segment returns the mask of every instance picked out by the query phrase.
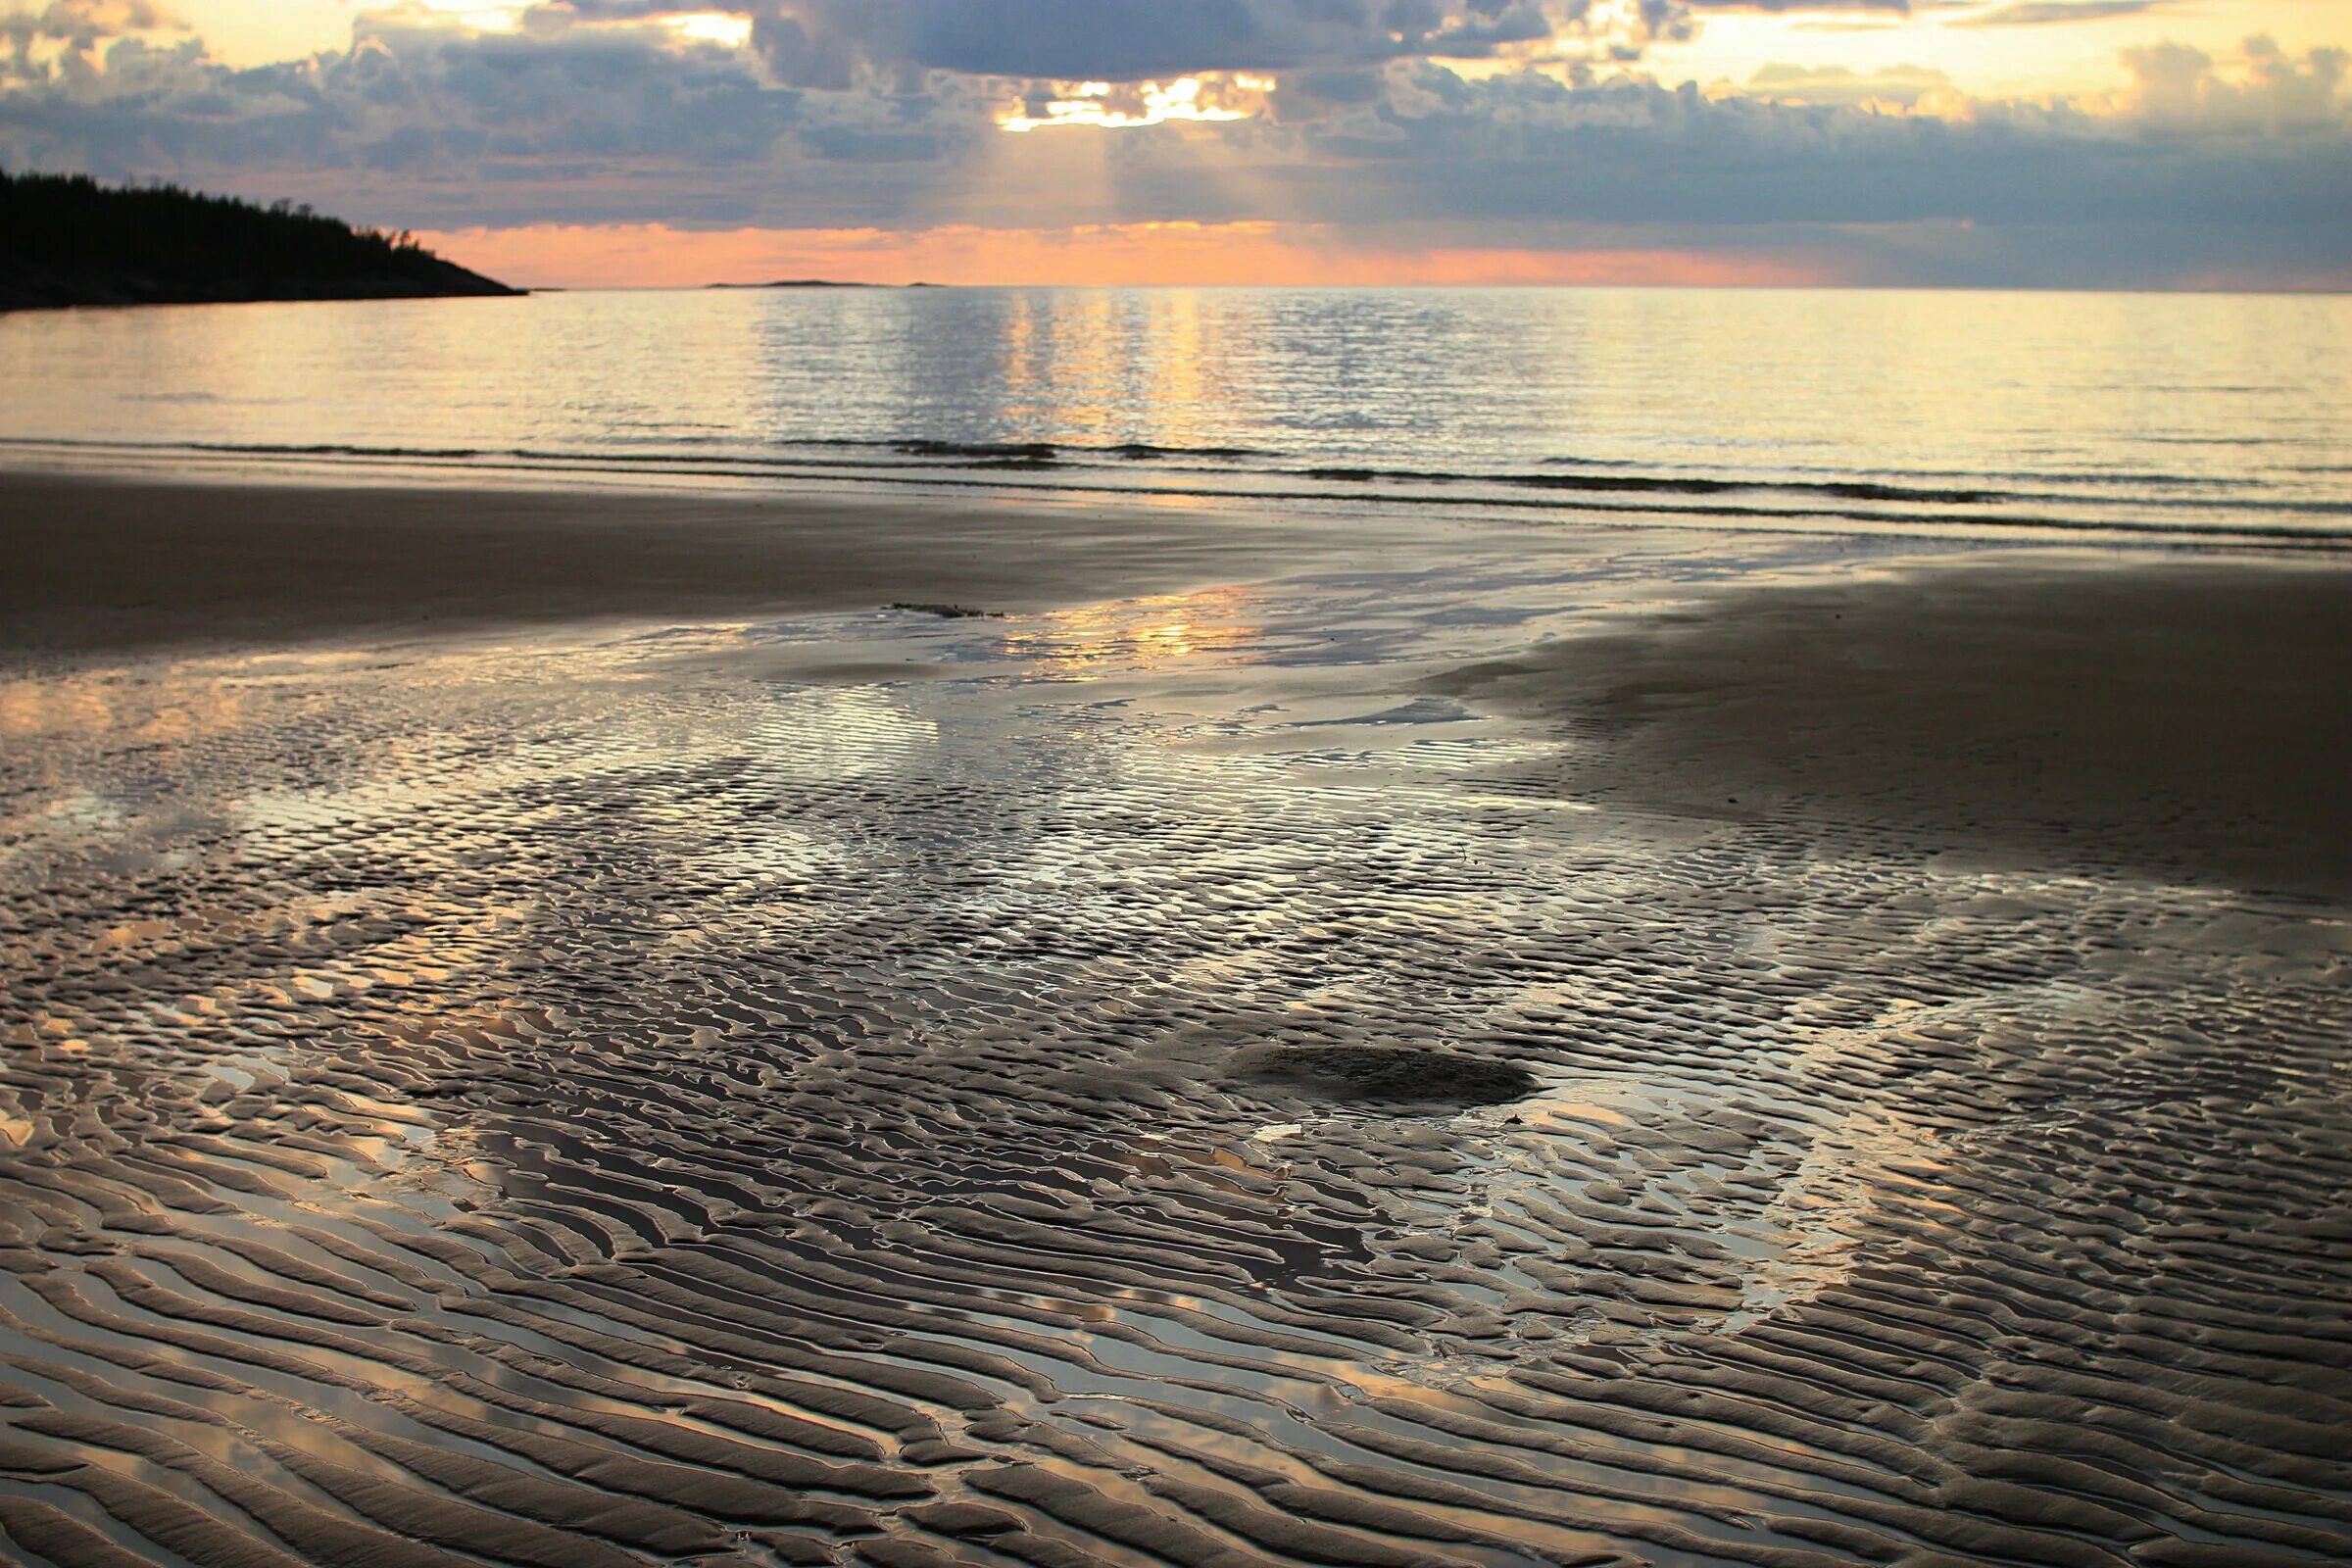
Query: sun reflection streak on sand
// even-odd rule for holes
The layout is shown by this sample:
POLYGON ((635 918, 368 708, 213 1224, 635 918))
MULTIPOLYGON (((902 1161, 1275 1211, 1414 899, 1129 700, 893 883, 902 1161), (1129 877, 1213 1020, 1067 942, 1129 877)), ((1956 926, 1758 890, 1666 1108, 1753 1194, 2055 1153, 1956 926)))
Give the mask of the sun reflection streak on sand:
POLYGON ((1037 679, 1083 681, 1152 671, 1200 659, 1214 662, 1244 661, 1265 629, 1248 618, 1253 602, 1247 590, 1223 587, 1054 612, 1024 619, 1002 637, 1001 650, 1037 679))

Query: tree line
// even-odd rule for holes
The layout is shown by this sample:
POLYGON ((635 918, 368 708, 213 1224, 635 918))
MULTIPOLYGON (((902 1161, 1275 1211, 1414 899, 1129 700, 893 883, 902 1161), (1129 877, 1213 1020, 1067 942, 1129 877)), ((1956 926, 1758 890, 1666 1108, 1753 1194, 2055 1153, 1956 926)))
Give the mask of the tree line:
POLYGON ((514 291, 435 256, 407 232, 356 226, 286 200, 267 206, 167 184, 107 186, 84 174, 13 173, 0 169, 0 306, 189 300, 508 293, 514 291))

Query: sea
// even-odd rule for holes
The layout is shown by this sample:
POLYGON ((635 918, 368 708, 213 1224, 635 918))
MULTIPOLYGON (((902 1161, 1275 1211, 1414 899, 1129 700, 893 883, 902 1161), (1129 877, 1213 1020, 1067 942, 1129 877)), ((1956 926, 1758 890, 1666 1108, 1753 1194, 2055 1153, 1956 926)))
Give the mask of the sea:
POLYGON ((2352 300, 2341 296, 1759 290, 783 288, 544 293, 521 299, 279 304, 35 313, 0 318, 0 463, 241 470, 327 479, 956 491, 1507 515, 1528 519, 1981 535, 2082 535, 2332 550, 2352 540, 2352 300))

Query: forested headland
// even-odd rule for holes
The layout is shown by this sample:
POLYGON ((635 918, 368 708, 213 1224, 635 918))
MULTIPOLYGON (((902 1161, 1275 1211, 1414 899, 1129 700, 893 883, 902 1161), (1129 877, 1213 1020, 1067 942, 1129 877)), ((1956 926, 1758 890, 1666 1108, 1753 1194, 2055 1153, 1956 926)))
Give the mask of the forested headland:
POLYGON ((104 305, 508 295, 521 292, 436 256, 406 234, 359 227, 285 202, 265 206, 167 185, 109 187, 85 176, 0 172, 0 310, 104 305))

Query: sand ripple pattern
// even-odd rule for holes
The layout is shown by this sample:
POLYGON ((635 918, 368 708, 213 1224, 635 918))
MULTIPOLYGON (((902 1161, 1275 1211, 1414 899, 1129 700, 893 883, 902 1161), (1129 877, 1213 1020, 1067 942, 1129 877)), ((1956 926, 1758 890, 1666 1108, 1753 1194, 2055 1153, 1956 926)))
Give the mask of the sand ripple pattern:
POLYGON ((0 685, 0 1548, 14 1559, 79 1565, 1117 1564, 1895 1564, 2185 1568, 2352 1560, 2352 1270, 2344 911, 2056 871, 2044 878, 1940 870, 1864 829, 1576 810, 1571 752, 1521 725, 1380 688, 1383 662, 1484 647, 1418 579, 1322 584, 990 622, 906 614, 380 662, 331 656, 23 674, 0 685), (1387 1115, 1240 1073, 1248 1048, 1434 1044, 1534 1072, 1533 1098, 1453 1114, 1387 1115), (853 683, 794 672, 796 657, 845 648, 930 661, 929 678, 853 683))

